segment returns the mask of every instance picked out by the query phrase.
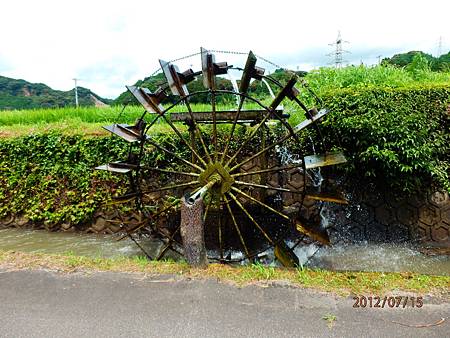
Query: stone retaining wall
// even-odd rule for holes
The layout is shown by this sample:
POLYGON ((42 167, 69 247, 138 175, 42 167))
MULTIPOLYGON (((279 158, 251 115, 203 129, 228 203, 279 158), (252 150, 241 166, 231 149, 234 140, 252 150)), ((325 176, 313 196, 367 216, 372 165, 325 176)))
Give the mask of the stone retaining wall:
MULTIPOLYGON (((450 246, 450 198, 448 193, 441 190, 432 190, 428 193, 417 193, 408 198, 396 199, 390 192, 377 190, 373 184, 363 181, 349 180, 340 187, 349 201, 349 205, 339 205, 328 202, 323 213, 328 221, 328 228, 332 243, 361 241, 384 242, 418 241, 439 246, 450 246)), ((19 215, 0 220, 0 226, 13 227, 30 227, 46 229, 50 231, 80 231, 90 233, 116 233, 122 230, 119 225, 121 218, 129 224, 138 223, 140 216, 136 213, 131 212, 127 215, 119 215, 117 211, 105 211, 99 210, 94 215, 92 222, 75 226, 69 223, 58 224, 50 227, 45 224, 38 224, 31 222, 19 215)), ((283 175, 277 174, 269 178, 267 183, 277 187, 280 183, 283 187, 293 189, 301 189, 303 185, 303 177, 296 168, 283 175)), ((282 196, 286 212, 298 205, 299 195, 284 192, 282 196)), ((317 202, 305 200, 302 212, 307 218, 317 212, 317 202)))
POLYGON ((450 246, 450 201, 449 194, 445 191, 434 189, 427 193, 417 193, 405 198, 395 198, 391 192, 376 190, 373 185, 365 182, 357 181, 348 183, 344 188, 349 200, 349 206, 330 206, 328 212, 330 220, 330 233, 334 241, 359 241, 364 240, 380 242, 416 241, 435 244, 441 246, 450 246))

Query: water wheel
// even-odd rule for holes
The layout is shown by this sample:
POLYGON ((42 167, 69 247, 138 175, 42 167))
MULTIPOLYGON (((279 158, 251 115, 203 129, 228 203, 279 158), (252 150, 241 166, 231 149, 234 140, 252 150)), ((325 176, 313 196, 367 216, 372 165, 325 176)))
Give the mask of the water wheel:
POLYGON ((308 108, 299 98, 299 86, 304 84, 296 73, 289 73, 289 79, 283 83, 272 76, 264 75, 265 70, 255 65, 259 59, 253 52, 248 53, 245 63, 240 67, 232 66, 224 62, 216 62, 213 52, 200 48, 201 71, 189 69, 182 72, 171 62, 159 61, 166 81, 155 92, 134 85, 126 88, 146 110, 134 125, 114 124, 105 128, 128 143, 130 148, 127 159, 98 167, 116 173, 128 175, 130 184, 128 193, 118 198, 124 201, 133 200, 140 217, 124 226, 128 236, 144 228, 165 243, 155 258, 161 259, 169 249, 181 252, 180 237, 180 197, 185 196, 192 199, 203 198, 205 206, 203 217, 206 242, 209 258, 223 262, 254 261, 269 248, 274 248, 275 255, 283 265, 292 266, 299 263, 292 249, 306 236, 323 244, 329 244, 328 234, 321 224, 315 204, 324 201, 346 203, 341 196, 324 191, 310 178, 317 168, 346 162, 342 153, 328 153, 320 134, 319 123, 328 113, 327 109, 308 108), (204 88, 188 93, 187 84, 201 78, 204 88), (265 86, 270 94, 262 98, 255 94, 258 83, 265 86), (208 101, 207 108, 198 109, 193 103, 200 97, 208 101), (299 123, 292 125, 287 121, 292 113, 302 117, 299 123), (233 88, 224 88, 222 79, 225 75, 229 75, 233 88), (240 75, 239 82, 235 81, 235 73, 240 75), (165 141, 161 141, 161 133, 166 134, 165 141), (322 154, 314 153, 321 148, 322 154), (289 153, 289 147, 296 150, 289 153))

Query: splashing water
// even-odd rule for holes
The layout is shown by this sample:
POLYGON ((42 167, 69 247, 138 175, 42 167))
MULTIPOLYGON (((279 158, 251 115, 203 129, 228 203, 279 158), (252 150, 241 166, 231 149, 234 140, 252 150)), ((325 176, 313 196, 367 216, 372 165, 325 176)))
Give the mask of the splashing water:
MULTIPOLYGON (((230 73, 232 72, 228 72, 228 77, 230 81, 232 84, 233 90, 235 93, 239 93, 239 89, 238 87, 236 78, 230 73)), ((241 99, 239 95, 236 95, 236 105, 239 106, 240 100, 241 99)))
MULTIPOLYGON (((280 161, 280 164, 283 166, 291 164, 298 164, 302 163, 302 160, 298 154, 292 154, 288 148, 289 147, 277 145, 275 148, 275 151, 280 161)), ((299 169, 302 173, 302 169, 300 166, 299 169)))
POLYGON ((262 81, 266 86, 268 90, 271 97, 274 98, 275 98, 275 96, 270 86, 267 81, 263 78, 262 81))

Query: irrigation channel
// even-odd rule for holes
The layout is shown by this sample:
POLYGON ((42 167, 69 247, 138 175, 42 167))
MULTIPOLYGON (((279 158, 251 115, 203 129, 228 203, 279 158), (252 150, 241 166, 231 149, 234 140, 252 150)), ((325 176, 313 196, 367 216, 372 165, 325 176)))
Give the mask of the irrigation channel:
MULTIPOLYGON (((336 271, 371 271, 394 272, 412 272, 437 275, 450 275, 450 257, 446 255, 429 255, 421 253, 421 247, 410 244, 364 243, 354 244, 340 244, 329 247, 318 247, 313 244, 296 248, 295 252, 301 262, 310 268, 318 268, 336 271)), ((106 258, 142 256, 142 251, 130 240, 116 241, 113 235, 102 235, 56 232, 52 233, 44 230, 38 230, 9 228, 0 230, 0 250, 13 250, 33 253, 64 254, 70 253, 75 255, 106 258)), ((158 252, 162 243, 156 240, 144 239, 140 243, 150 254, 158 252)), ((273 249, 260 255, 260 261, 265 264, 278 266, 278 262, 274 260, 273 249)), ((181 258, 175 252, 171 252, 165 257, 176 260, 181 258)))

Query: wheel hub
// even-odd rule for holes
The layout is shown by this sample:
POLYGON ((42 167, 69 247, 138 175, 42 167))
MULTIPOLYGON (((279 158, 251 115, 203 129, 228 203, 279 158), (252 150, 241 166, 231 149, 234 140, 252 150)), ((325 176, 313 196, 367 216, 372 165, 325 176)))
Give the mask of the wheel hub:
POLYGON ((209 163, 204 170, 200 175, 198 180, 201 185, 206 185, 213 180, 217 181, 212 188, 212 189, 215 194, 222 195, 229 191, 234 183, 234 179, 227 170, 223 166, 220 162, 215 162, 213 163, 209 163))

